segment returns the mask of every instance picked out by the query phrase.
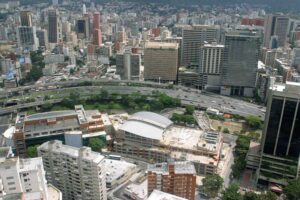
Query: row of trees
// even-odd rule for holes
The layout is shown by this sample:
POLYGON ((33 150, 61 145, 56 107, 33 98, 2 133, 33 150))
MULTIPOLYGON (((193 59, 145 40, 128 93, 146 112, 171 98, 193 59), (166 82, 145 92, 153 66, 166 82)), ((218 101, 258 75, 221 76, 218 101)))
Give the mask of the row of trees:
POLYGON ((69 97, 63 99, 61 105, 70 109, 74 108, 74 105, 81 104, 85 105, 88 104, 90 105, 101 104, 111 105, 111 109, 117 103, 130 110, 137 110, 160 111, 165 108, 177 107, 181 105, 180 99, 170 97, 165 94, 158 92, 154 91, 151 95, 144 95, 138 92, 133 93, 129 94, 118 94, 114 93, 110 94, 107 90, 102 89, 100 94, 94 95, 85 99, 81 99, 79 93, 75 92, 70 93, 69 97))
MULTIPOLYGON (((247 192, 243 195, 239 192, 240 188, 239 185, 235 184, 231 184, 228 188, 224 189, 221 193, 221 200, 277 200, 277 195, 269 191, 260 195, 253 192, 247 192)), ((211 198, 216 198, 222 189, 223 187, 223 178, 216 174, 212 174, 214 175, 207 175, 202 181, 203 185, 202 186, 202 191, 211 198)), ((299 186, 297 187, 300 187, 300 183, 299 186)))
POLYGON ((236 140, 236 145, 234 153, 235 156, 234 163, 232 167, 232 175, 234 178, 238 178, 246 167, 246 156, 249 149, 251 138, 248 136, 243 135, 239 135, 237 141, 236 140))

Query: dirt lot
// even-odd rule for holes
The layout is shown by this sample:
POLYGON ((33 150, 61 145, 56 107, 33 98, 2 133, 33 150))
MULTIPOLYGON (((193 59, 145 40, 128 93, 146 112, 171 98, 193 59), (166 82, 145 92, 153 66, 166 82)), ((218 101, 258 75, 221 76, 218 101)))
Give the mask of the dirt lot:
POLYGON ((210 119, 212 127, 216 130, 218 130, 218 126, 221 126, 222 128, 221 130, 225 129, 223 128, 228 128, 230 132, 231 133, 236 132, 240 132, 241 129, 243 129, 243 123, 234 122, 228 121, 222 121, 214 120, 210 119))

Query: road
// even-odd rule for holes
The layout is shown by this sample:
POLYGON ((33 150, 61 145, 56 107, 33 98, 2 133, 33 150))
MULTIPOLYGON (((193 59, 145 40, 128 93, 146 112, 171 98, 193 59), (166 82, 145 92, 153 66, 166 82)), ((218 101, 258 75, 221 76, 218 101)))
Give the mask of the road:
MULTIPOLYGON (((112 93, 129 94, 135 92, 139 92, 143 94, 151 94, 155 90, 159 91, 168 95, 172 97, 181 99, 182 105, 192 105, 196 107, 205 109, 209 107, 217 109, 224 113, 237 114, 245 117, 251 115, 259 116, 264 120, 264 114, 263 107, 250 103, 240 100, 215 94, 200 93, 201 91, 178 87, 172 89, 168 89, 159 87, 132 86, 124 85, 108 85, 106 82, 106 85, 98 86, 85 86, 75 87, 59 88, 48 90, 39 91, 33 90, 28 91, 13 97, 18 99, 40 95, 46 95, 54 93, 58 94, 62 97, 68 95, 70 91, 78 91, 80 94, 82 96, 100 93, 102 88, 112 93)), ((4 108, 0 109, 0 114, 3 114, 11 112, 21 107, 22 108, 27 107, 34 106, 38 103, 33 103, 29 104, 24 104, 9 108, 10 109, 4 108)), ((0 94, 6 93, 2 91, 0 94)), ((41 101, 39 105, 43 104, 41 101)))

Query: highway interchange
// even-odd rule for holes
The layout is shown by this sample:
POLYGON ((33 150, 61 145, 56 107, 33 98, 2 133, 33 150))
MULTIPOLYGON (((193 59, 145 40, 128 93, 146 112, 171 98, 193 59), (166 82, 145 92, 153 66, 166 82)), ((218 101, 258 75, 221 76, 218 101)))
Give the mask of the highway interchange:
POLYGON ((48 102, 52 103, 59 102, 63 97, 68 96, 69 92, 75 91, 79 92, 81 96, 88 96, 94 94, 99 94, 103 88, 104 89, 111 93, 128 94, 135 92, 139 92, 143 94, 151 94, 154 90, 162 92, 172 97, 181 99, 182 105, 193 105, 199 108, 207 108, 209 107, 217 109, 224 113, 237 114, 243 116, 247 116, 251 115, 260 116, 262 120, 264 117, 265 107, 244 101, 228 97, 210 93, 204 93, 199 90, 191 89, 185 87, 179 86, 168 87, 168 85, 152 83, 141 84, 137 86, 134 82, 127 81, 95 82, 98 85, 93 84, 93 85, 82 86, 83 81, 70 81, 68 82, 50 83, 46 84, 31 86, 20 87, 15 89, 0 91, 0 99, 10 98, 21 99, 27 97, 37 96, 37 95, 41 96, 56 93, 60 98, 49 101, 38 101, 30 103, 23 103, 15 106, 2 108, 0 110, 0 114, 7 114, 20 108, 33 107, 48 102))

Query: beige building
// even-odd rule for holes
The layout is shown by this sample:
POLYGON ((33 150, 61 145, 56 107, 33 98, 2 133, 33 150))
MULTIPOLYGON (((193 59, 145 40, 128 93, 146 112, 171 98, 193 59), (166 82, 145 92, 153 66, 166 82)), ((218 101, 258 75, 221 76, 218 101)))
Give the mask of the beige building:
POLYGON ((177 80, 178 62, 178 48, 179 48, 178 44, 174 43, 149 42, 145 44, 144 59, 144 79, 146 80, 162 82, 173 82, 177 80))
POLYGON ((104 158, 100 153, 94 152, 88 147, 77 148, 65 145, 63 145, 61 141, 53 140, 45 143, 38 147, 38 155, 42 157, 46 174, 46 179, 52 184, 57 187, 62 191, 64 199, 73 200, 71 199, 82 200, 107 200, 106 190, 104 158))

